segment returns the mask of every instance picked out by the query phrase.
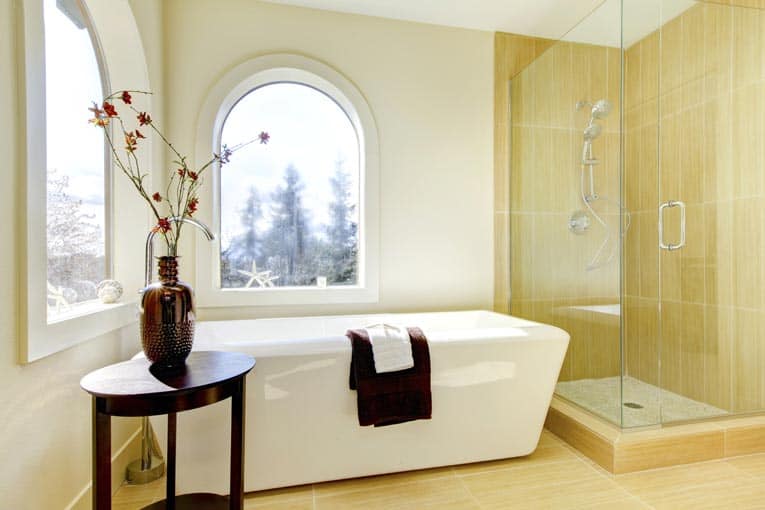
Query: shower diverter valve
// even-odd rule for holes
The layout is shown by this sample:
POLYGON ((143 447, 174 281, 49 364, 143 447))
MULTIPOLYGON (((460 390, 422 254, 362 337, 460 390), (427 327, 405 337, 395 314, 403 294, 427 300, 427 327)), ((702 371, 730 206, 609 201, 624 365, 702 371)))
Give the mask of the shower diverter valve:
POLYGON ((584 234, 589 228, 592 222, 586 212, 582 210, 578 210, 573 213, 569 218, 568 227, 571 232, 578 235, 584 234))

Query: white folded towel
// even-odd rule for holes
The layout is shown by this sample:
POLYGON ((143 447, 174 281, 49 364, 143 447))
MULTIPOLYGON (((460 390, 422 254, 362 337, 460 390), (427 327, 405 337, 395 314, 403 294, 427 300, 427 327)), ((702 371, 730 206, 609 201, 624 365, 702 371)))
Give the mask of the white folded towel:
POLYGON ((404 327, 396 327, 382 324, 368 327, 365 330, 371 342, 376 373, 382 373, 398 371, 412 368, 414 365, 411 342, 407 329, 404 327))

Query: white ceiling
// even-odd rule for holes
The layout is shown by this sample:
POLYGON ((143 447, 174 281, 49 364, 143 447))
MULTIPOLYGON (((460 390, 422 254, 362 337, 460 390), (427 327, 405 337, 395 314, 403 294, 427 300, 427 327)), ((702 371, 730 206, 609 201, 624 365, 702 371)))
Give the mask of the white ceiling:
MULTIPOLYGON (((566 40, 613 46, 620 46, 620 0, 265 0, 267 2, 440 25, 490 31, 499 31, 555 39, 559 39, 568 33, 566 40)), ((695 0, 625 0, 624 14, 625 42, 627 46, 658 28, 660 18, 665 21, 673 18, 694 4, 695 0)))
POLYGON ((352 13, 433 24, 490 31, 499 31, 550 38, 559 38, 604 0, 265 0, 274 3, 286 4, 333 11, 352 13))
POLYGON ((623 35, 624 47, 628 47, 651 33, 668 21, 676 17, 695 4, 696 0, 622 0, 605 0, 596 10, 564 36, 564 40, 616 47, 620 47, 623 35), (619 20, 623 16, 623 24, 619 20), (623 34, 621 30, 623 25, 623 34))

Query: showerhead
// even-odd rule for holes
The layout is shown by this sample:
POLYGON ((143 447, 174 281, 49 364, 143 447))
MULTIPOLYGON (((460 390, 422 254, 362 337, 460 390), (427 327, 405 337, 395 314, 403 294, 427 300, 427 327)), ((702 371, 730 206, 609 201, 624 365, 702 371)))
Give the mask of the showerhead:
POLYGON ((602 119, 609 115, 612 109, 612 103, 606 99, 602 99, 594 103, 583 100, 576 103, 576 110, 578 111, 586 107, 591 107, 591 119, 602 119))
POLYGON ((602 130, 601 126, 597 124, 592 123, 586 127, 583 134, 585 141, 590 142, 596 138, 601 134, 602 130))
POLYGON ((592 107, 591 115, 593 119, 600 119, 604 118, 609 115, 612 109, 612 105, 609 101, 605 99, 601 99, 595 103, 592 107))

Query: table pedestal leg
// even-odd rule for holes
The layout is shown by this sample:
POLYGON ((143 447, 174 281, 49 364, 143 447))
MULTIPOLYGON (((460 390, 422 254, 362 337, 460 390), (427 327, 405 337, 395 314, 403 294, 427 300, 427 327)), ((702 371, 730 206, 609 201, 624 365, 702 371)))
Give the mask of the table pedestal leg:
POLYGON ((92 406, 92 476, 93 480, 92 493, 92 505, 94 510, 111 510, 111 417, 99 411, 102 403, 98 397, 93 397, 92 406))
POLYGON ((175 510, 176 474, 176 442, 177 420, 177 414, 173 412, 168 414, 167 437, 167 441, 168 447, 166 464, 167 468, 166 483, 166 506, 167 510, 175 510))
POLYGON ((232 397, 231 438, 230 483, 230 510, 243 510, 243 482, 244 440, 245 421, 244 410, 245 386, 245 377, 239 378, 237 390, 232 397))

